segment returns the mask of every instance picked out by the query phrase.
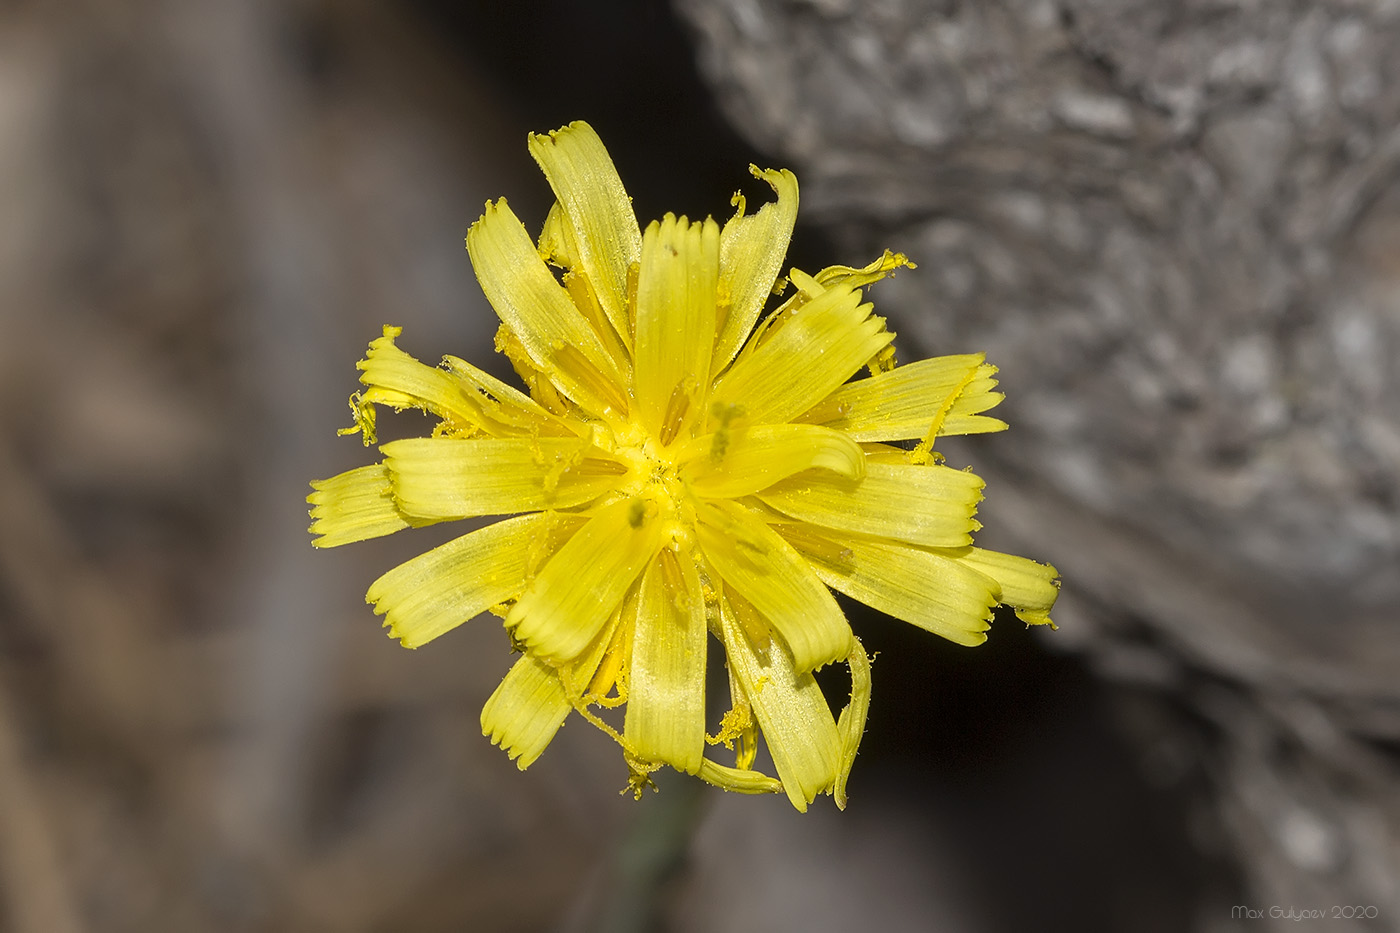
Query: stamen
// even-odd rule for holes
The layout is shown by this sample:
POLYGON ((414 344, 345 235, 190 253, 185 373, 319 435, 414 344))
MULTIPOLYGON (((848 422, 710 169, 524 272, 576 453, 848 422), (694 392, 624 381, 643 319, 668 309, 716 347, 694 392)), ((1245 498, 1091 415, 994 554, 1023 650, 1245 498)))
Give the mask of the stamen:
POLYGON ((975 378, 979 367, 974 365, 947 396, 936 412, 929 430, 925 437, 907 456, 910 462, 920 465, 927 465, 933 460, 932 447, 946 417, 957 400, 975 378))
POLYGON ((601 373, 582 353, 578 348, 572 345, 563 345, 552 349, 552 362, 576 381, 586 390, 621 416, 625 416, 628 410, 627 400, 615 382, 601 373))
POLYGON ((679 433, 690 407, 695 381, 689 376, 675 386, 668 401, 663 417, 659 439, 663 446, 669 446, 679 433))

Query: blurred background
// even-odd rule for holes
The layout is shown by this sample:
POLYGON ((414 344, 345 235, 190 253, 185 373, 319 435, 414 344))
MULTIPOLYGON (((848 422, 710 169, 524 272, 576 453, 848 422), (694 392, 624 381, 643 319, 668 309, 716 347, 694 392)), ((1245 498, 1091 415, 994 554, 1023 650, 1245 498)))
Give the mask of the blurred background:
POLYGON ((1400 930, 1400 56, 1400 5, 1390 0, 1320 2, 1025 0, 992 5, 923 0, 542 0, 523 6, 419 0, 3 0, 0 9, 0 379, 11 401, 0 414, 0 924, 19 933, 118 931, 950 930, 975 932, 1298 929, 1268 910, 1325 909, 1306 929, 1400 930), (453 533, 432 529, 320 553, 306 535, 306 482, 368 462, 356 439, 337 438, 365 345, 388 322, 406 328, 400 345, 427 362, 452 352, 506 378, 461 238, 487 198, 504 195, 533 229, 550 204, 524 135, 587 118, 605 139, 644 222, 669 210, 724 218, 749 162, 795 169, 804 187, 793 265, 863 264, 890 246, 921 264, 872 293, 899 336, 901 359, 985 349, 1000 367, 1011 429, 945 451, 988 479, 981 543, 1056 563, 1065 580, 1057 632, 1028 632, 1008 614, 979 649, 963 649, 848 604, 854 626, 877 656, 871 722, 842 815, 824 798, 801 816, 782 799, 727 796, 672 779, 636 804, 611 743, 575 719, 526 774, 480 736, 478 711, 511 660, 496 622, 479 620, 414 653, 386 639, 361 595, 374 576, 453 533))

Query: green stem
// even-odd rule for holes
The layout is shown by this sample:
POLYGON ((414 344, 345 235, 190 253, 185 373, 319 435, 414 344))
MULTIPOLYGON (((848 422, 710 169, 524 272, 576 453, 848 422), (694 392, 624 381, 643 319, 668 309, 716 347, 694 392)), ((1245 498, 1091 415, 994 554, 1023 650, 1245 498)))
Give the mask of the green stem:
POLYGON ((648 795, 638 803, 639 811, 618 846, 602 903, 591 929, 592 933, 649 933, 660 928, 662 911, 669 882, 675 880, 683 868, 693 834, 703 815, 711 792, 699 779, 667 771, 656 775, 660 792, 648 795))

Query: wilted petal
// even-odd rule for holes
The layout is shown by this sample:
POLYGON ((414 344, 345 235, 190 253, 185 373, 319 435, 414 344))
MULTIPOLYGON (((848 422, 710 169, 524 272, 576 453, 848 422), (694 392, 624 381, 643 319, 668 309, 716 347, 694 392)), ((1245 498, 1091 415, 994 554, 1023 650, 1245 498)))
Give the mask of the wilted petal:
POLYGON ((780 781, 760 772, 721 765, 709 759, 703 759, 697 775, 701 779, 724 790, 744 794, 783 793, 784 787, 780 781))
POLYGON ((1001 588, 1001 603, 1012 607, 1018 617, 1028 624, 1048 624, 1054 626, 1048 614, 1059 594, 1059 575, 1054 567, 1017 556, 973 547, 966 550, 959 560, 997 581, 1001 588))
POLYGON ((777 196, 776 202, 763 205, 755 215, 743 215, 744 200, 740 194, 734 199, 740 211, 723 226, 720 243, 719 278, 723 309, 717 323, 712 371, 718 373, 731 361, 749 335, 780 274, 798 209, 798 186, 795 176, 788 170, 761 170, 751 164, 750 173, 770 184, 777 196))
POLYGON ((471 364, 454 356, 448 355, 442 358, 442 365, 459 383, 462 393, 470 402, 482 429, 487 435, 498 437, 523 436, 585 436, 588 429, 575 420, 557 417, 527 395, 498 380, 471 364))
MULTIPOLYGON (((359 381, 367 387, 360 397, 361 404, 383 404, 396 409, 417 408, 439 417, 458 430, 479 427, 477 413, 461 390, 461 385, 448 372, 423 364, 396 346, 395 341, 403 329, 385 325, 382 336, 370 342, 366 357, 356 365, 362 374, 359 381)), ((375 439, 366 431, 366 443, 372 443, 375 439)))
POLYGON ((864 733, 870 701, 872 684, 870 659, 858 638, 853 638, 852 651, 847 660, 852 683, 850 701, 840 715, 837 727, 841 742, 841 762, 833 789, 833 797, 838 809, 844 809, 846 804, 846 785, 864 733))
POLYGON ((903 254, 887 250, 879 258, 862 268, 838 265, 824 268, 813 277, 816 283, 826 287, 839 284, 844 284, 854 287, 863 287, 891 275, 900 268, 918 268, 903 254))

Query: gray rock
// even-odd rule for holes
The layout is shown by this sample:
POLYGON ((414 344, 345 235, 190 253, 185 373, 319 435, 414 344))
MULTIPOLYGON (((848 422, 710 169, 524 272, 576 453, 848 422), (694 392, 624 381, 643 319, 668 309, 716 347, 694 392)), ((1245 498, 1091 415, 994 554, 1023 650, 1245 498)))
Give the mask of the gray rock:
POLYGON ((1000 368, 1010 433, 947 452, 988 476, 987 539, 1052 560, 1065 576, 1061 639, 1100 659, 1100 670, 1202 713, 1216 725, 1205 755, 1216 778, 1216 810, 1256 891, 1297 903, 1304 894, 1381 906, 1381 924, 1400 916, 1400 807, 1394 794, 1400 717, 1400 439, 1400 113, 1400 3, 1106 2, 975 4, 905 0, 872 3, 676 0, 700 39, 702 64, 733 124, 802 180, 803 214, 856 256, 894 247, 921 264, 875 292, 912 356, 983 349, 1000 368))

